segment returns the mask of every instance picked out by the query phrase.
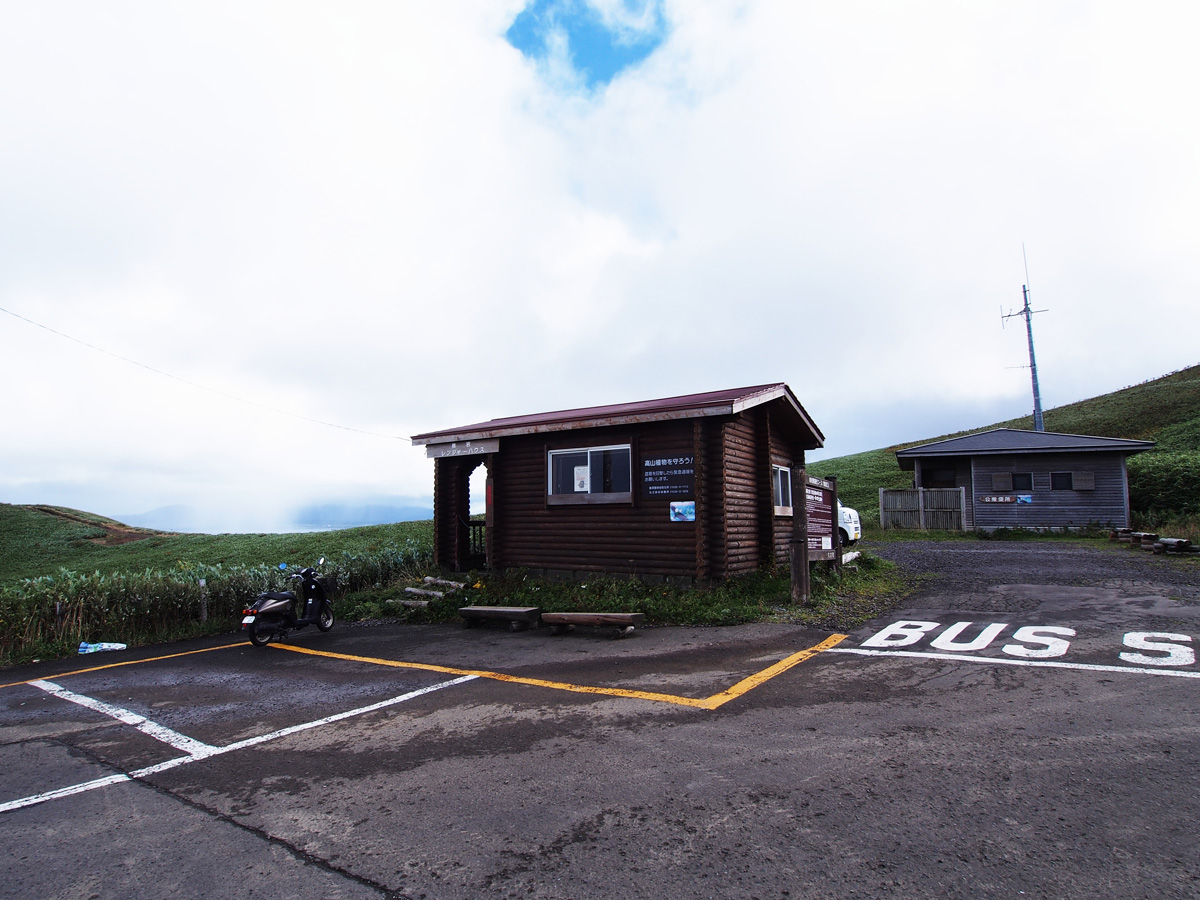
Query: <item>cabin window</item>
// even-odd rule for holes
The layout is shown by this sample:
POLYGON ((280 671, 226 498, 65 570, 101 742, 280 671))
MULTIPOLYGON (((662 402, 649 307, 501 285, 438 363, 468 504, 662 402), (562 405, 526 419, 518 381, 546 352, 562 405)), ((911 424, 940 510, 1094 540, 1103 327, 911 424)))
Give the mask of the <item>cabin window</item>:
POLYGON ((551 504, 632 502, 631 445, 621 445, 548 451, 548 499, 551 504))
POLYGON ((1090 491, 1095 489, 1095 474, 1091 471, 1083 472, 1067 472, 1051 473, 1051 489, 1056 490, 1090 491))
POLYGON ((791 469, 787 467, 773 466, 772 471, 774 511, 776 515, 793 515, 791 488, 791 469))
POLYGON ((1033 479, 1031 473, 1016 473, 1003 472, 992 474, 992 490, 1005 492, 1012 491, 1020 491, 1027 492, 1033 490, 1033 479))
POLYGON ((1073 479, 1073 473, 1069 472, 1052 472, 1050 476, 1052 490, 1074 490, 1073 479))

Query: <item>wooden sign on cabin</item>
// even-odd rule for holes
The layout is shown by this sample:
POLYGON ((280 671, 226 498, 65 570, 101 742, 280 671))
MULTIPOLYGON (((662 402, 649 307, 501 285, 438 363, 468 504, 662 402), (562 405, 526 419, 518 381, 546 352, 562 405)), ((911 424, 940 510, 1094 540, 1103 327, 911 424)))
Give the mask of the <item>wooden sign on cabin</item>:
POLYGON ((693 500, 695 489, 695 456, 685 455, 664 457, 660 456, 645 459, 643 463, 643 476, 644 494, 648 497, 669 497, 675 500, 693 500))

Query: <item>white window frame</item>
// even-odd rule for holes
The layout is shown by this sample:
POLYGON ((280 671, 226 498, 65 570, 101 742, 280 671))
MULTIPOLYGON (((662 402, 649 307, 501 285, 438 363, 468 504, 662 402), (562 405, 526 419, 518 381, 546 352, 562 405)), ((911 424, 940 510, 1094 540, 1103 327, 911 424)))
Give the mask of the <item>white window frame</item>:
POLYGON ((546 496, 548 505, 573 505, 615 503, 633 503, 633 444, 620 444, 548 449, 546 456, 546 496), (566 493, 554 493, 554 461, 556 457, 564 455, 576 455, 586 453, 588 457, 588 469, 590 474, 592 454, 607 451, 625 451, 629 463, 628 482, 631 488, 627 491, 611 492, 593 491, 588 473, 587 489, 566 493))
POLYGON ((774 514, 780 516, 789 516, 793 515, 791 476, 791 467, 772 465, 772 490, 774 514), (785 506, 783 501, 787 501, 785 506))

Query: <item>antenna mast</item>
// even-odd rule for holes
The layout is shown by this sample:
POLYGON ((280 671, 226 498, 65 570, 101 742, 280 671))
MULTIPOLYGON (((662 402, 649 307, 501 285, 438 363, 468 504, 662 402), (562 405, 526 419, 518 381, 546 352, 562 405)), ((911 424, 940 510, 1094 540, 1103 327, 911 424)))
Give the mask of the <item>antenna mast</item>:
POLYGON ((1026 322, 1030 365, 1032 381, 1034 430, 1038 432, 1044 432, 1044 422, 1041 404, 1032 328, 1032 311, 1029 304, 1028 287, 1023 284, 1024 307, 1022 314, 1026 322))
MULTIPOLYGON (((1044 421, 1042 411, 1032 328, 1032 315, 1036 312, 1042 312, 1046 310, 1032 310, 1030 305, 1028 284, 1022 286, 1024 305, 1021 312, 1002 315, 1002 323, 1007 319, 1018 315, 1025 319, 1027 330, 1029 360, 1032 382, 1034 431, 1039 432, 1044 432, 1044 421)), ((1026 274, 1026 282, 1028 282, 1027 258, 1025 262, 1026 274)), ((1024 244, 1022 245, 1023 259, 1025 256, 1024 244)))

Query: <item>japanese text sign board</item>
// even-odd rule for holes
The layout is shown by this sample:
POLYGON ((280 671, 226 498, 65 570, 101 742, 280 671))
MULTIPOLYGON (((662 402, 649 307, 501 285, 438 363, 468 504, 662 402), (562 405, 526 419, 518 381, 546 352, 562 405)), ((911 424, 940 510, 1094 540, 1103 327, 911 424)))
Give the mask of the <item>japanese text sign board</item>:
POLYGON ((805 476, 805 487, 809 560, 831 560, 836 558, 835 491, 832 482, 812 476, 805 476))
POLYGON ((644 496, 669 498, 673 500, 693 500, 695 489, 695 456, 688 454, 676 454, 678 455, 649 457, 643 460, 643 486, 644 496))

